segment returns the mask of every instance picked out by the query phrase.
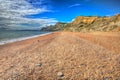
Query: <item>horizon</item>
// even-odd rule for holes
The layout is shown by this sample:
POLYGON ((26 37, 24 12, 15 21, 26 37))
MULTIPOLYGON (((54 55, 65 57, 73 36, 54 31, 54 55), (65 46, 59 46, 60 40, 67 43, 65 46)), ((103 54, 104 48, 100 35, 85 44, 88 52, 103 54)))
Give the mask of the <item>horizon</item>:
POLYGON ((117 14, 120 14, 120 8, 119 3, 120 1, 118 0, 109 0, 109 3, 108 0, 100 0, 102 1, 94 0, 59 0, 46 0, 48 1, 42 0, 23 0, 19 1, 13 0, 0 0, 0 11, 3 13, 0 13, 0 30, 5 29, 13 29, 18 30, 20 29, 25 30, 27 29, 32 30, 36 30, 49 25, 53 25, 58 22, 63 22, 67 23, 72 21, 78 16, 113 16, 117 14))

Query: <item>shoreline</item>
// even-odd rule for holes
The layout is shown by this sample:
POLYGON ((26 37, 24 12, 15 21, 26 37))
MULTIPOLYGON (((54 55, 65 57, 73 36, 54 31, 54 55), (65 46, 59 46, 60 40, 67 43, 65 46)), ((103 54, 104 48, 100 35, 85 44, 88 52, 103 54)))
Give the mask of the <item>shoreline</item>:
POLYGON ((37 35, 25 37, 18 38, 9 40, 6 40, 0 41, 0 46, 3 45, 10 43, 12 43, 25 40, 31 39, 43 36, 54 33, 55 32, 48 32, 48 33, 37 35))
MULTIPOLYGON (((15 43, 15 42, 24 41, 24 40, 34 39, 34 38, 38 38, 42 36, 49 35, 49 34, 56 33, 57 31, 56 32, 49 32, 44 34, 40 34, 40 35, 33 35, 33 36, 28 36, 28 37, 21 37, 21 38, 11 39, 11 40, 3 40, 3 41, 0 41, 0 46, 5 45, 5 44, 9 44, 9 43, 15 43)), ((100 34, 100 36, 104 36, 104 34, 101 34, 101 33, 105 33, 105 36, 110 36, 110 35, 119 36, 120 32, 91 32, 91 33, 82 33, 82 32, 67 32, 67 33, 82 33, 83 34, 99 35, 100 34), (114 34, 115 34, 115 35, 114 34)), ((64 31, 63 31, 64 32, 64 31)))

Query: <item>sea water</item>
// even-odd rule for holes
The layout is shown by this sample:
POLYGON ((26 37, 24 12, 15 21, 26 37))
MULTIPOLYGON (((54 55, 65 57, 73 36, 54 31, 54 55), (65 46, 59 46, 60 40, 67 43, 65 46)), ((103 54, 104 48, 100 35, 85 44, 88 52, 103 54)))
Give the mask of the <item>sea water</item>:
POLYGON ((37 30, 0 30, 0 45, 7 43, 16 42, 14 41, 19 41, 27 39, 36 37, 48 34, 52 33, 50 32, 43 31, 37 30))

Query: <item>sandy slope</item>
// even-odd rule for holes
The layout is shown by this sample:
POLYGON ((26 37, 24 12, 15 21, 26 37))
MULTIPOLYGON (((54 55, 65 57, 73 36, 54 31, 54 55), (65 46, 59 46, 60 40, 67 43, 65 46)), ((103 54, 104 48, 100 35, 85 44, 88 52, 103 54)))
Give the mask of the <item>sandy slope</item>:
POLYGON ((61 32, 57 32, 52 34, 32 39, 19 42, 17 42, 0 46, 0 77, 6 80, 12 78, 10 79, 23 80, 56 80, 61 78, 64 80, 103 80, 120 80, 120 38, 119 33, 79 33, 61 32), (61 72, 65 75, 59 78, 57 74, 59 72, 61 72))

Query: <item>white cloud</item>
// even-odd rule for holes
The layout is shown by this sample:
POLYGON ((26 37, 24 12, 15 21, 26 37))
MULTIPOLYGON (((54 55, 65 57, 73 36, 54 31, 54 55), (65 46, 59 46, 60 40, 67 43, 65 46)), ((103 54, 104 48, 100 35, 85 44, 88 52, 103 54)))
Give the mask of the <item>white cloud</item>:
POLYGON ((72 4, 74 5, 70 5, 69 8, 80 6, 82 5, 80 4, 72 4))
POLYGON ((76 20, 75 19, 76 18, 72 19, 71 23, 72 22, 76 20))
MULTIPOLYGON (((9 28, 13 28, 20 24, 24 23, 29 24, 33 24, 31 23, 36 24, 34 23, 41 25, 41 27, 45 25, 49 25, 49 24, 57 22, 58 21, 52 18, 48 18, 44 19, 45 18, 41 19, 35 19, 27 18, 24 16, 29 15, 37 14, 45 12, 49 12, 52 11, 45 8, 47 7, 43 7, 37 8, 33 7, 29 2, 26 1, 28 0, 0 0, 0 27, 4 28, 2 27, 9 28)), ((41 2, 42 3, 41 1, 39 4, 39 6, 41 2)))

